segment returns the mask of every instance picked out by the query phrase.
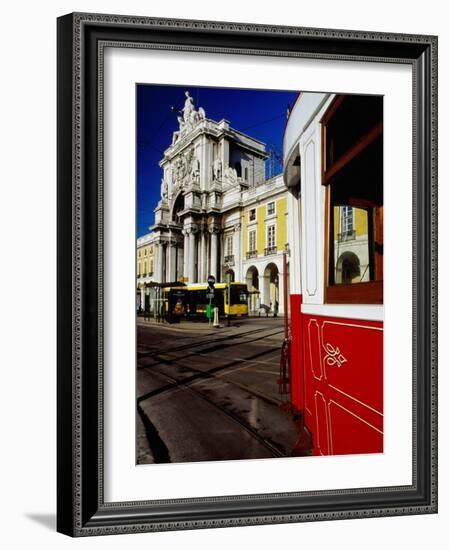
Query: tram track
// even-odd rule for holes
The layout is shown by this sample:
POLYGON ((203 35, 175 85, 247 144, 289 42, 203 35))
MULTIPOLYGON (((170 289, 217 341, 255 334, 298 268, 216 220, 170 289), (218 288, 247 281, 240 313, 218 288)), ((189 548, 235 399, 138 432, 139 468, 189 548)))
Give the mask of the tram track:
MULTIPOLYGON (((275 329, 265 327, 244 332, 211 339, 210 336, 199 341, 187 343, 180 346, 174 348, 170 348, 170 352, 182 351, 185 349, 190 349, 194 347, 200 347, 200 346, 227 340, 233 340, 242 337, 248 336, 265 331, 271 331, 275 330, 275 329)), ((145 344, 139 344, 140 348, 144 347, 148 348, 148 351, 138 351, 137 354, 139 356, 145 356, 150 354, 156 349, 161 349, 155 346, 149 346, 145 344)), ((275 333, 283 332, 281 330, 276 329, 275 333)))
MULTIPOLYGON (((167 365, 172 365, 175 359, 167 360, 162 360, 157 364, 146 367, 141 367, 147 369, 149 373, 154 373, 164 375, 173 380, 173 383, 151 391, 141 396, 137 400, 138 403, 155 396, 173 390, 180 386, 186 385, 202 379, 217 379, 216 374, 242 364, 242 358, 237 358, 229 363, 206 370, 202 370, 189 366, 188 368, 193 374, 182 379, 177 379, 172 377, 164 372, 154 368, 157 365, 163 363, 167 365)), ((256 353, 243 361, 249 361, 254 360, 262 356, 276 351, 276 347, 256 353)), ((263 396, 264 395, 253 393, 249 388, 244 390, 250 395, 261 398, 273 406, 273 400, 263 396)), ((235 384, 230 380, 226 380, 227 383, 243 389, 240 384, 235 384)))
MULTIPOLYGON (((259 432, 234 412, 221 405, 197 389, 191 386, 186 383, 180 384, 178 380, 165 373, 153 369, 152 373, 170 382, 171 389, 177 389, 183 391, 187 391, 200 398, 219 411, 251 435, 261 445, 272 454, 273 457, 286 457, 285 450, 278 445, 270 441, 258 433, 259 432)), ((170 455, 165 449, 168 449, 166 443, 161 440, 158 433, 158 440, 152 444, 150 437, 150 432, 147 431, 147 439, 155 459, 159 461, 158 449, 162 448, 164 451, 164 457, 169 459, 170 455)), ((143 409, 140 403, 150 397, 144 399, 139 397, 137 406, 139 415, 140 415, 145 425, 155 426, 143 409)), ((258 397, 245 389, 248 394, 258 397)), ((153 392, 152 396, 159 395, 153 392)))
MULTIPOLYGON (((171 348, 167 350, 151 351, 143 353, 138 353, 138 360, 145 357, 152 356, 157 359, 154 366, 163 362, 168 363, 175 361, 178 358, 174 357, 169 359, 160 356, 167 355, 172 355, 186 349, 190 349, 205 346, 210 346, 198 351, 194 351, 184 356, 183 359, 196 356, 201 356, 203 357, 210 353, 223 350, 227 347, 233 347, 250 344, 255 342, 275 336, 283 332, 283 329, 276 329, 273 333, 273 329, 268 329, 271 333, 260 337, 249 340, 246 339, 241 342, 232 342, 227 345, 223 345, 222 342, 227 342, 240 338, 246 338, 249 336, 254 336, 254 333, 267 332, 267 329, 259 329, 254 331, 250 331, 242 334, 232 335, 225 338, 210 340, 192 345, 184 346, 178 346, 178 348, 171 348)), ((136 369, 148 368, 148 366, 141 366, 138 364, 136 369)))

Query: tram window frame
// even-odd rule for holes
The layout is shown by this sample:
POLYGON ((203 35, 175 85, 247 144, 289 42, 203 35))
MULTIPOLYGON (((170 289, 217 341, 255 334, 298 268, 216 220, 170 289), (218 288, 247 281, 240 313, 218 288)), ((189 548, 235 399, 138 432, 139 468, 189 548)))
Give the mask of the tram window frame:
MULTIPOLYGON (((383 304, 383 97, 367 96, 371 102, 379 101, 381 117, 375 117, 372 110, 367 109, 367 124, 364 128, 365 121, 358 119, 354 125, 355 131, 351 136, 351 130, 345 129, 346 144, 342 149, 340 144, 327 139, 329 127, 344 110, 351 100, 355 106, 358 96, 337 95, 320 121, 321 125, 322 183, 325 188, 325 234, 324 259, 324 303, 383 304), (334 206, 345 206, 335 198, 337 194, 343 195, 356 187, 354 183, 355 179, 351 174, 351 169, 370 148, 376 147, 381 157, 382 161, 375 166, 366 167, 363 172, 368 175, 374 171, 380 181, 380 188, 372 187, 372 195, 376 197, 376 201, 367 201, 361 196, 367 193, 360 193, 359 197, 351 195, 351 200, 345 205, 368 210, 368 234, 370 281, 347 283, 335 283, 334 232, 334 206), (333 159, 334 147, 338 154, 333 159)), ((338 126, 334 133, 338 136, 338 126)))

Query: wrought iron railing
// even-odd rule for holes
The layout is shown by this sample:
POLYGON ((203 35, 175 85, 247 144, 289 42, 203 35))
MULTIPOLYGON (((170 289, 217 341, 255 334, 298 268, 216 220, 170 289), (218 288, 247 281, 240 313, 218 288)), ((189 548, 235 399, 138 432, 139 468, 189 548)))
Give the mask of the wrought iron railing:
POLYGON ((259 255, 258 254, 257 250, 250 250, 252 251, 247 251, 246 256, 247 259, 255 258, 259 255))
POLYGON ((234 265, 234 255, 228 255, 224 257, 224 263, 228 265, 234 265))
POLYGON ((264 249, 264 255, 266 256, 270 255, 277 254, 277 246, 272 246, 264 249))

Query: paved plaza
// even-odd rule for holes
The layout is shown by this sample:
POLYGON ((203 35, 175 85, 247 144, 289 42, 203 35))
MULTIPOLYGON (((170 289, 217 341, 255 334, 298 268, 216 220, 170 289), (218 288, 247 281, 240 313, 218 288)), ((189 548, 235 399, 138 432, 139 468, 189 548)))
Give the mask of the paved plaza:
POLYGON ((283 409, 278 387, 280 351, 284 335, 283 318, 251 317, 233 320, 230 327, 222 319, 220 328, 213 328, 206 322, 183 321, 178 324, 161 324, 139 318, 137 328, 137 460, 138 464, 279 457, 290 456, 298 437, 297 424, 283 409))

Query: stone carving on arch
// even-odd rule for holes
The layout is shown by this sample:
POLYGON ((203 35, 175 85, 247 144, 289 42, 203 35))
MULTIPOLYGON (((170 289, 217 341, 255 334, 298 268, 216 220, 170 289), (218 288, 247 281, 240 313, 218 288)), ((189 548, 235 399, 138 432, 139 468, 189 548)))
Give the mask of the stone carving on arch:
POLYGON ((179 154, 174 160, 172 164, 172 173, 173 193, 176 193, 179 189, 183 189, 191 184, 198 184, 200 175, 200 162, 195 153, 194 147, 190 147, 184 152, 179 154))

